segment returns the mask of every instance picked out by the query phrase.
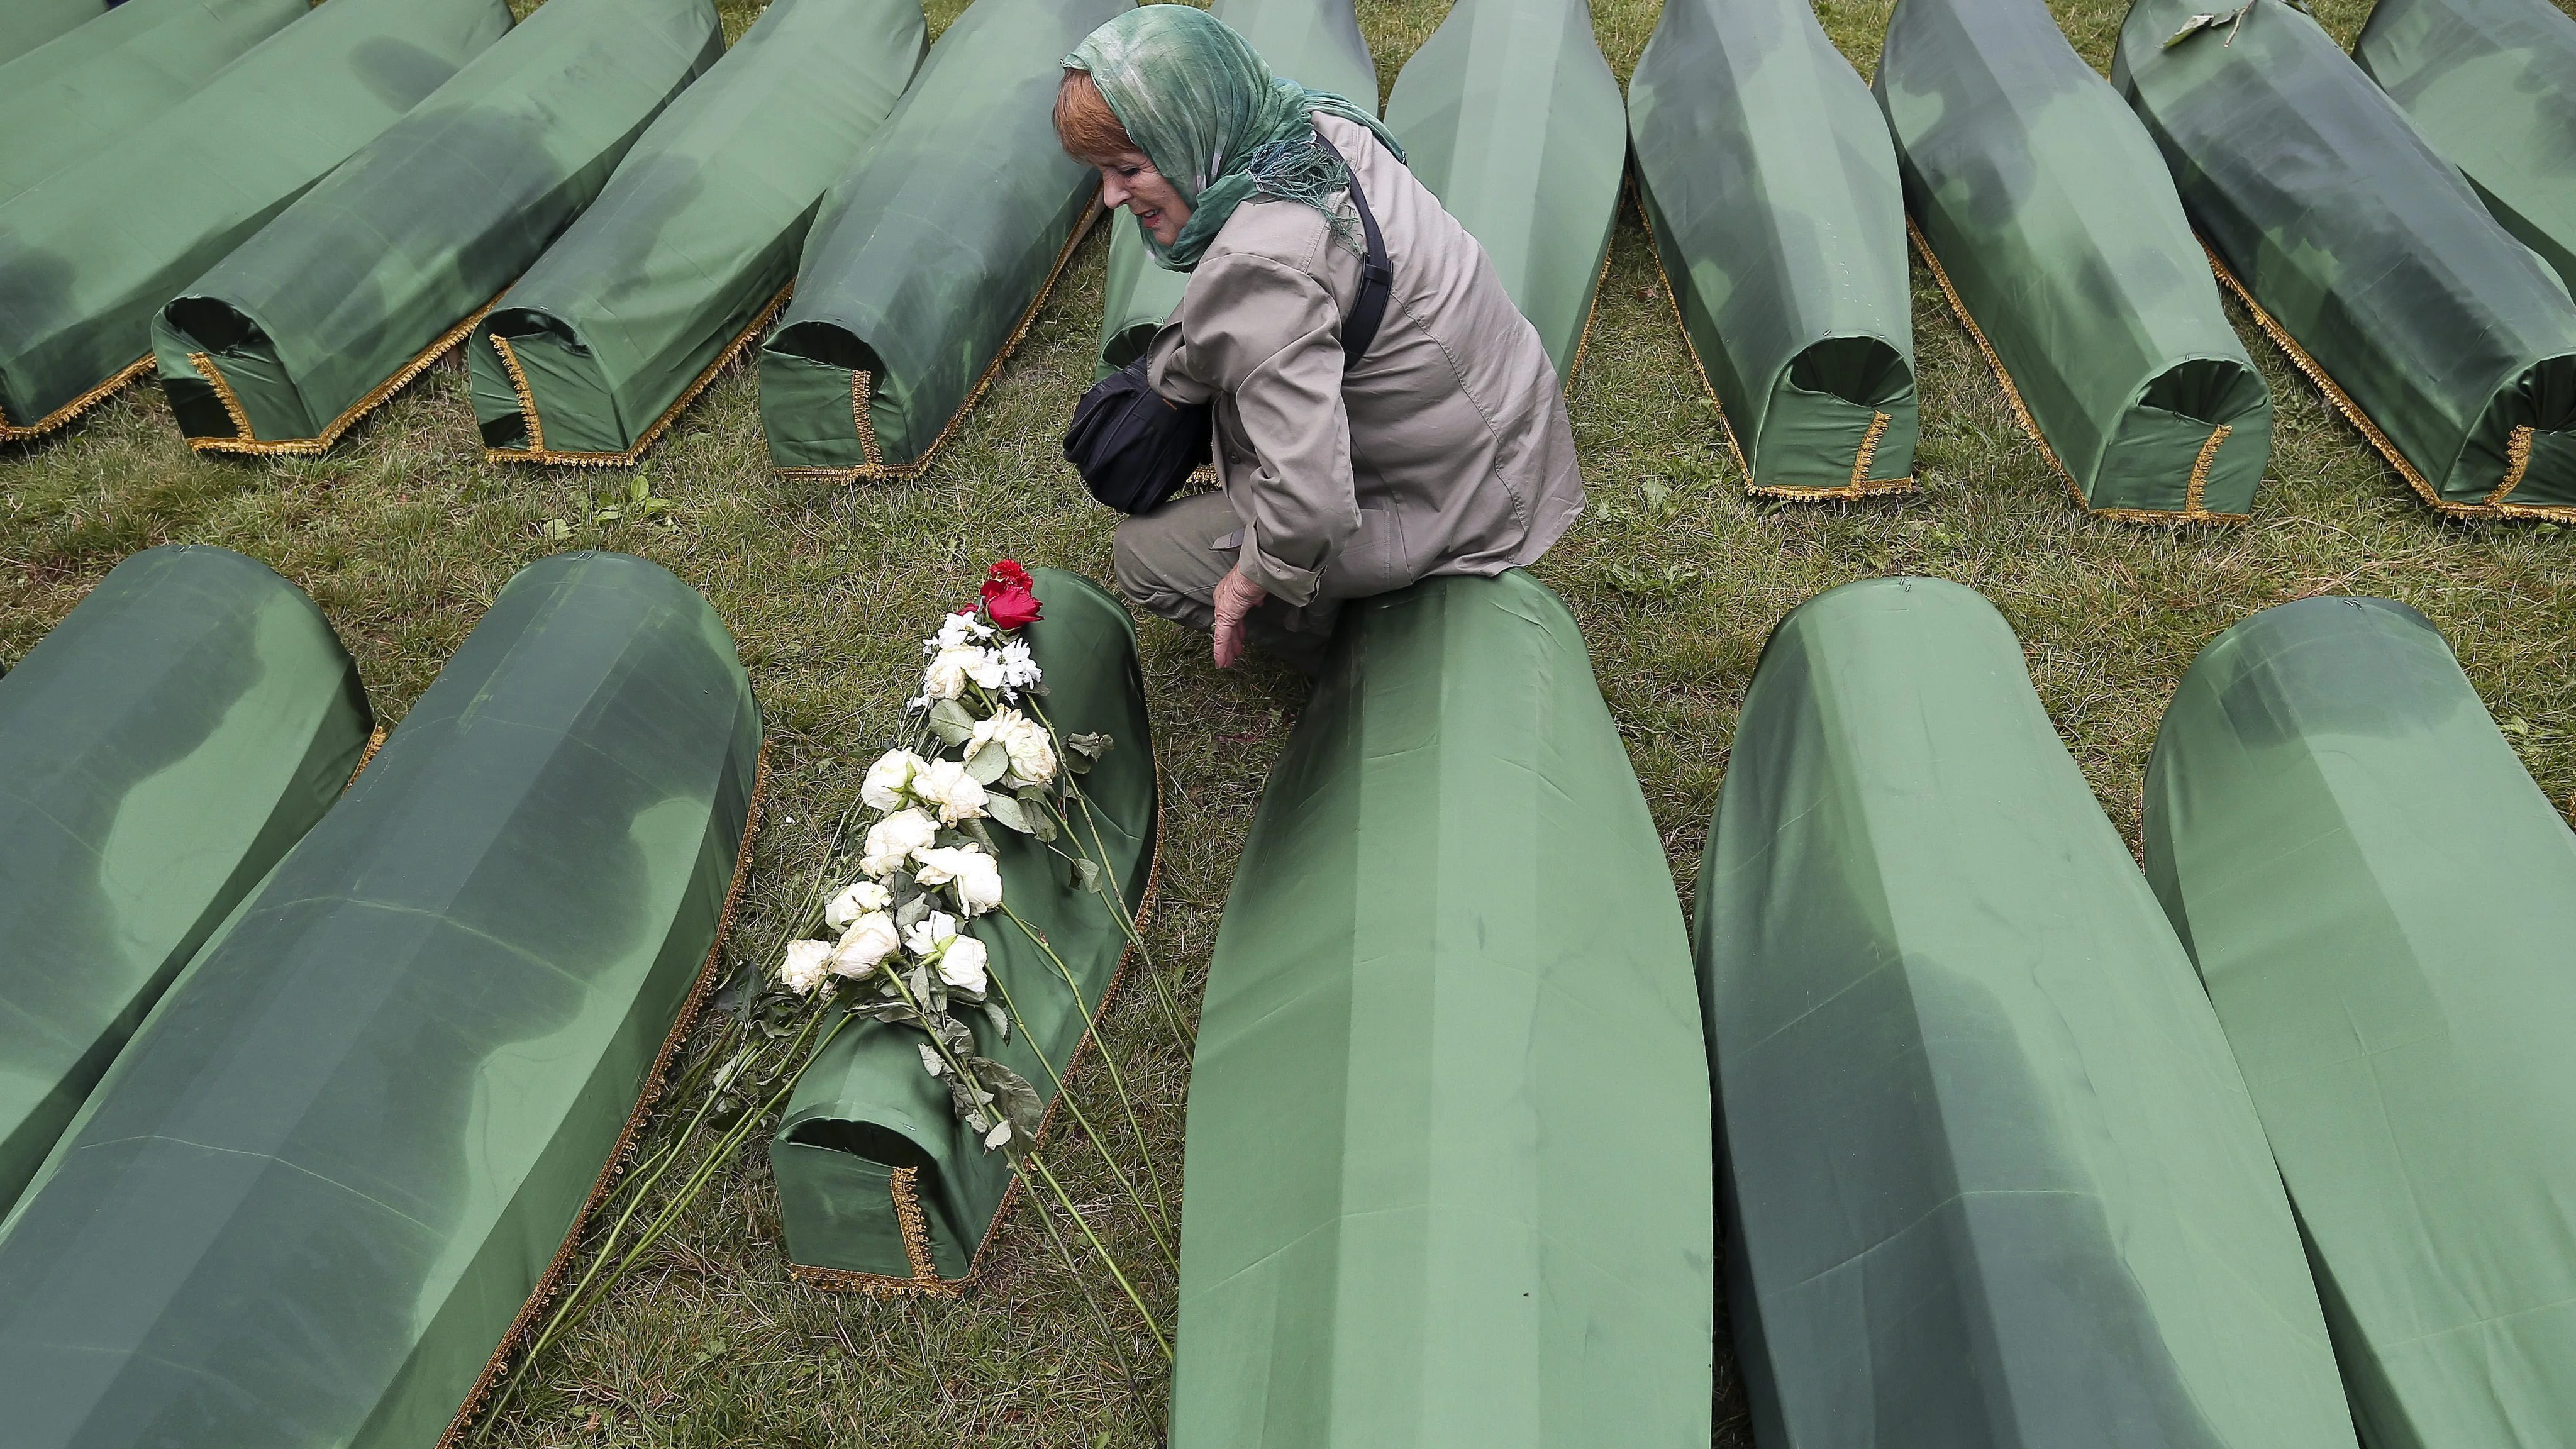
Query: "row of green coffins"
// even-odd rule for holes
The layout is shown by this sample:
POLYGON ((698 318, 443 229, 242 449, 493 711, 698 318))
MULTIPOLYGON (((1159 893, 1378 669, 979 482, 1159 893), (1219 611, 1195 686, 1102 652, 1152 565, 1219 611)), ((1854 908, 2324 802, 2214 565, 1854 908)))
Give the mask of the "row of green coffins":
POLYGON ((371 763, 366 702, 350 659, 310 601, 257 563, 219 549, 175 546, 122 563, 0 686, 0 1202, 0 1393, 12 1446, 431 1445, 469 1408, 550 1279, 708 981, 746 843, 757 784, 761 723, 731 641, 705 602, 662 569, 624 555, 572 554, 534 564, 512 582, 371 763))
POLYGON ((2576 916, 2576 837, 2527 776, 2432 626, 2402 605, 2339 597, 2279 606, 2226 631, 2190 669, 2166 715, 2148 772, 2142 876, 2033 694, 2012 630, 1973 592, 1940 581, 1885 579, 1836 590, 1793 612, 1775 631, 1749 690, 1699 879, 1697 948, 1719 1119, 1730 1319, 1761 1444, 1855 1447, 1889 1442, 2239 1446, 2435 1445, 2487 1449, 2576 1440, 2576 1261, 2565 1244, 2576 1166, 2563 1141, 2576 1104, 2576 982, 2563 967, 2576 916))

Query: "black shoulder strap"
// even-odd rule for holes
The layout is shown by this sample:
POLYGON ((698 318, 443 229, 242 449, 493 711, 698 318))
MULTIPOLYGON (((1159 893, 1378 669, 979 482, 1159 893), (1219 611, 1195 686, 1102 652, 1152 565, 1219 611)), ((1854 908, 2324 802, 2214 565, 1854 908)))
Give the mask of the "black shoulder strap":
POLYGON ((1360 290, 1341 332, 1347 368, 1359 363, 1378 333, 1391 292, 1392 270, 1380 230, 1364 194, 1356 172, 1318 127, 1316 142, 1345 167, 1350 176, 1349 193, 1364 229, 1366 248, 1360 290))

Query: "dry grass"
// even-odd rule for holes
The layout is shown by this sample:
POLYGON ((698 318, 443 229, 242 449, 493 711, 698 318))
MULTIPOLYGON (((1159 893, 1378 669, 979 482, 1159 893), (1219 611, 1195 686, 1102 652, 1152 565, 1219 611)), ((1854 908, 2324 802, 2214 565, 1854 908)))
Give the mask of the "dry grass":
MULTIPOLYGON (((1892 571, 1955 577, 1992 597, 2022 634, 2040 692, 2113 819, 2133 838, 2145 755, 2172 684, 2208 637, 2261 606, 2325 591, 2403 598, 2443 627, 2490 706, 2531 726, 2514 741, 2553 799, 2576 789, 2576 561, 2561 530, 2436 520, 2239 318, 2278 402, 2274 467, 2247 528, 2178 532, 2090 519, 2072 506, 1925 276, 1914 287, 1923 416, 1919 497, 1874 505, 1783 506, 1742 494, 1632 216, 1623 219, 1573 413, 1593 508, 1539 571, 1576 609, 1686 894, 1744 690, 1765 635, 1785 609, 1838 582, 1892 571)), ((749 371, 724 377, 649 460, 652 485, 678 505, 667 523, 592 522, 593 491, 625 477, 483 464, 459 370, 439 367, 328 458, 269 467, 197 460, 184 449, 156 393, 133 391, 62 440, 0 453, 0 659, 21 655, 127 552, 166 540, 217 542, 266 559, 315 595, 357 655, 381 714, 397 721, 514 570, 558 547, 618 547, 661 561, 711 597, 735 632, 771 723, 774 799, 736 947, 764 954, 785 927, 778 913, 820 855, 820 827, 855 796, 855 770, 892 725, 917 632, 1003 552, 1106 576, 1111 521, 1089 505, 1055 451, 1063 419, 1089 376, 1105 248, 1091 241, 1001 382, 928 477, 897 489, 846 490, 777 481, 768 474, 749 371), (547 519, 573 523, 572 541, 546 541, 547 519)), ((1065 1274, 1026 1212, 1003 1231, 989 1288, 964 1303, 922 1304, 827 1296, 786 1281, 766 1160, 754 1153, 725 1173, 673 1241, 557 1354, 494 1441, 508 1445, 1141 1446, 1160 1442, 1165 1378, 1140 1332, 1104 1339, 1083 1299, 1118 1305, 1114 1286, 1065 1274)), ((1202 642, 1149 622, 1145 657, 1170 797, 1156 948, 1193 994, 1264 775, 1304 695, 1301 682, 1269 665, 1214 671, 1202 642)), ((1165 1161, 1177 1160, 1187 1062, 1157 1034, 1140 992, 1121 1002, 1108 1027, 1165 1161)), ((1441 0, 1362 0, 1384 84, 1445 11, 1441 0)), ((1654 24, 1655 0, 1599 0, 1595 24, 1623 78, 1654 24)), ((1872 63, 1888 5, 1827 0, 1820 13, 1856 64, 1872 63)), ((1133 1265, 1153 1256, 1096 1166, 1072 1185, 1133 1265)), ((2058 0, 2060 19, 2087 57, 2105 68, 2120 10, 2102 0, 2058 0)), ((1750 1443, 1723 1354, 1716 1444, 1750 1443)), ((2362 0, 2331 0, 2328 21, 2348 41, 2362 0)), ((1148 1272, 1145 1290, 1168 1319, 1173 1283, 1148 1272)), ((737 34, 754 7, 727 4, 737 34)), ((963 5, 934 0, 934 24, 963 5)))

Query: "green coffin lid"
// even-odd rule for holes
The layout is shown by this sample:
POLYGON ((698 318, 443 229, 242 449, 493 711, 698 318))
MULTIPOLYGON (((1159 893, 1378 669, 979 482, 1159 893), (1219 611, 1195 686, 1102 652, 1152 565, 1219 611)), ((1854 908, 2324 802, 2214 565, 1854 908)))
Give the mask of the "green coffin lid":
POLYGON ((626 464, 639 456, 722 365, 754 342, 780 305, 820 198, 890 111, 921 60, 926 34, 919 0, 774 0, 739 41, 638 139, 597 200, 477 327, 467 352, 473 398, 489 458, 538 463, 626 464))
POLYGON ((0 64, 24 56, 108 12, 106 0, 9 0, 0 7, 0 64))
POLYGON ((2259 322, 2430 505, 2447 514, 2514 514, 2576 518, 2576 307, 2559 277, 2488 214, 2469 185, 2314 21, 2281 0, 2255 0, 2239 26, 2213 28, 2166 49, 2165 42, 2196 14, 2196 0, 2137 0, 2122 26, 2112 76, 2162 150, 2185 207, 2231 288, 2247 301, 2259 322))
POLYGON ((710 0, 550 0, 159 311, 151 333, 163 389, 194 449, 247 454, 317 454, 459 340, 476 317, 598 194, 632 143, 675 96, 723 54, 722 29, 710 0))
POLYGON ((312 602, 261 564, 224 549, 171 545, 137 554, 117 566, 0 684, 0 1210, 15 1198, 150 1006, 215 927, 337 798, 367 744, 370 716, 355 666, 312 602))
POLYGON ((1684 930, 1660 841, 1569 611, 1536 579, 1517 570, 1492 579, 1443 577, 1346 608, 1326 669, 1268 783, 1222 917, 1189 1085, 1185 1201, 1171 1439, 1173 1448, 1706 1449, 1711 1438, 1713 1255, 1707 1078, 1684 930))
MULTIPOLYGON (((1375 67, 1358 27, 1351 0, 1216 0, 1211 12, 1251 43, 1273 71, 1311 88, 1332 92, 1374 111, 1379 100, 1375 67)), ((1154 333, 1178 306, 1189 276, 1153 265, 1132 216, 1114 215, 1106 223, 1112 226, 1098 369, 1102 377, 1140 356, 1154 333)))
POLYGON ((1844 497, 1910 488, 1917 422, 1903 198, 1886 124, 1859 77, 1827 38, 1806 0, 1669 0, 1631 79, 1629 120, 1642 197, 1671 299, 1754 492, 1789 497, 1844 497))
POLYGON ((60 427, 151 367, 153 314, 508 30, 511 16, 503 0, 330 0, 248 52, 125 141, 0 203, 0 441, 23 439, 60 427))
POLYGON ((755 786, 759 718, 729 637, 706 603, 658 566, 617 554, 567 554, 533 564, 515 579, 347 795, 226 922, 156 1008, 0 1231, 0 1387, 12 1449, 425 1449, 438 1442, 568 1240, 690 1007, 721 930, 755 786))
POLYGON ((2433 149, 2459 168, 2495 217, 2576 289, 2576 21, 2545 0, 2379 0, 2355 45, 2354 58, 2395 100, 2433 149))
POLYGON ((0 68, 0 202, 138 133, 236 58, 309 10, 308 0, 128 0, 96 21, 0 68))
POLYGON ((1599 50, 1586 0, 1457 0, 1447 17, 1406 63, 1388 97, 1385 117, 1417 177, 1484 248, 1511 298, 1535 327, 1561 379, 1570 384, 1581 351, 1619 202, 1626 157, 1626 116, 1618 86, 1599 50))
POLYGON ((2526 773, 2432 625, 2406 606, 2378 599, 2320 598, 2273 607, 2220 634, 2187 673, 2160 728, 2145 790, 2147 871, 2194 959, 2252 1093, 2304 1234, 2364 1444, 2484 1449, 2576 1444, 2576 1272, 2568 1206, 2576 1201, 2576 971, 2576 838, 2526 773))
POLYGON ((917 474, 1007 356, 1095 212, 1097 172, 1064 155, 1050 120, 1063 56, 1095 27, 1130 7, 1131 0, 976 0, 942 34, 901 102, 845 176, 826 194, 805 245, 792 299, 761 353, 760 404, 771 460, 784 473, 846 480, 876 480, 917 474))
MULTIPOLYGON (((964 1288, 1012 1184, 1009 1162, 956 1120, 946 1090, 923 1067, 917 1030, 861 1022, 838 1033, 800 1076, 770 1147, 791 1268, 799 1278, 823 1286, 951 1294, 964 1288)), ((1157 832, 1156 772, 1132 621, 1100 588, 1072 573, 1032 570, 1045 617, 1025 632, 1049 692, 1042 705, 1060 734, 1108 732, 1115 745, 1081 783, 1094 802, 1109 869, 1132 912, 1144 906, 1157 832)), ((1023 1076, 1053 1105, 1059 1083, 1091 1050, 1083 1012, 1047 954, 1004 917, 985 916, 970 931, 988 946, 989 969, 1027 1027, 1003 1043, 978 1024, 979 1048, 1023 1076)), ((1125 967, 1126 937, 1103 900, 1071 885, 1065 859, 1031 838, 996 829, 1007 904, 1053 948, 1095 1014, 1125 967)), ((1096 1066, 1077 1087, 1101 1099, 1096 1066)))
POLYGON ((1927 261, 2001 380, 2023 423, 2087 508, 2120 516, 2201 520, 2246 517, 2269 455, 2270 403, 2266 388, 2221 308, 2218 289, 2153 142, 2118 95, 2073 51, 2042 0, 1901 0, 1890 26, 1874 88, 1894 134, 1907 202, 1927 261))
POLYGON ((1792 612, 1774 631, 1746 697, 1699 882, 1697 948, 1725 1145, 1729 1315, 1760 1444, 1829 1449, 1890 1445, 2113 1446, 2129 1449, 2352 1449, 2355 1441, 2299 1235, 2229 1045, 2154 897, 2033 692, 2013 631, 1982 597, 1944 580, 1877 579, 1832 590, 1792 612))

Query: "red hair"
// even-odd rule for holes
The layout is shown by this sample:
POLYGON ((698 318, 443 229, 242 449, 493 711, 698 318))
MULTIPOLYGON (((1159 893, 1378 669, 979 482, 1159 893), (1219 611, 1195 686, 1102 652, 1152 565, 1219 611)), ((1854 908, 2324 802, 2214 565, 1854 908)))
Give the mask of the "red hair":
POLYGON ((1066 69, 1053 110, 1053 123, 1064 151, 1075 159, 1091 165, 1111 164, 1122 156, 1139 150, 1087 71, 1066 69))

